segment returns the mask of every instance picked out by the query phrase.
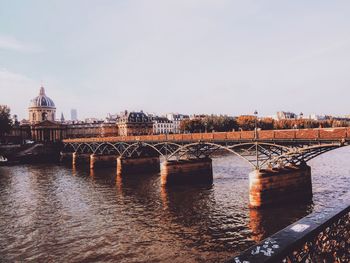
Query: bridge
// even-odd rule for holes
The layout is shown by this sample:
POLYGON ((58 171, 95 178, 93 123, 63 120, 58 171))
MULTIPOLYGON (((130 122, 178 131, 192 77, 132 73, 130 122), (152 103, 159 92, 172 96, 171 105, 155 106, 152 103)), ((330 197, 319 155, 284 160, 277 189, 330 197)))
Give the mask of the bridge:
POLYGON ((160 159, 163 159, 161 174, 162 185, 168 186, 181 183, 213 183, 211 156, 224 151, 240 157, 251 165, 253 171, 249 174, 250 202, 251 207, 260 207, 287 200, 308 199, 312 196, 311 177, 311 170, 306 162, 324 153, 348 145, 350 140, 350 128, 320 128, 318 129, 267 130, 204 133, 131 136, 125 136, 90 138, 63 139, 63 148, 61 154, 61 160, 71 160, 74 165, 84 162, 90 163, 90 168, 94 169, 99 166, 116 165, 118 174, 122 174, 160 171, 160 159))

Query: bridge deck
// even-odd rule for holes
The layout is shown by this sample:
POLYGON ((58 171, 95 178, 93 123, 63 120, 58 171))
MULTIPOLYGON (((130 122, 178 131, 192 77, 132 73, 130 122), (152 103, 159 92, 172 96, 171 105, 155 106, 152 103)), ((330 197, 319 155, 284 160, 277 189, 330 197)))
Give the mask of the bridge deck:
POLYGON ((88 138, 78 138, 64 139, 63 143, 84 142, 116 142, 123 141, 127 142, 138 141, 175 141, 173 142, 190 141, 250 141, 254 140, 261 141, 304 141, 308 140, 321 141, 339 141, 343 140, 350 141, 350 128, 319 128, 317 129, 304 129, 282 130, 260 130, 255 133, 255 131, 246 131, 224 132, 201 133, 181 134, 169 134, 153 135, 131 136, 98 137, 88 138))

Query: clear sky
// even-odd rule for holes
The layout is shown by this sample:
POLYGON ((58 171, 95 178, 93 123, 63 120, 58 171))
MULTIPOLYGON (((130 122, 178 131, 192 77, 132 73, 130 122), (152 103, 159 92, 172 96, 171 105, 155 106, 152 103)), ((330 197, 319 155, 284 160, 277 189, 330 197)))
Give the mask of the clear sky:
POLYGON ((260 115, 271 115, 280 110, 309 113, 350 114, 350 1, 326 0, 176 0, 109 0, 44 0, 40 1, 0 0, 0 104, 8 104, 21 119, 26 118, 29 100, 38 94, 41 83, 45 85, 47 95, 53 99, 57 108, 57 117, 62 111, 68 119, 70 108, 76 108, 80 118, 92 116, 103 117, 108 113, 116 113, 125 109, 161 113, 171 112, 190 113, 221 113, 233 115, 252 113, 256 108, 260 115))

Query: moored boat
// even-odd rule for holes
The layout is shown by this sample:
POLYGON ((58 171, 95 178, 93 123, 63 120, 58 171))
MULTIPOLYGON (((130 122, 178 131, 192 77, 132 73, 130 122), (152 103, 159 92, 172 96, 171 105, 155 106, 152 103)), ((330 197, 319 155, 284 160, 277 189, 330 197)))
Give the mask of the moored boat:
POLYGON ((0 166, 3 165, 5 165, 8 161, 9 160, 5 157, 1 155, 0 156, 0 166))

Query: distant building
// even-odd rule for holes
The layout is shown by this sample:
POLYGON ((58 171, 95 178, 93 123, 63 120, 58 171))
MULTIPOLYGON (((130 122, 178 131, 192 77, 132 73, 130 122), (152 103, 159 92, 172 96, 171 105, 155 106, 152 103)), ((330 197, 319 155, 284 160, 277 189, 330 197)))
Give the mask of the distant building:
POLYGON ((349 118, 345 116, 338 116, 337 117, 333 117, 329 118, 331 119, 339 121, 343 121, 348 122, 350 121, 350 118, 349 118))
POLYGON ((40 89, 39 95, 33 99, 31 100, 30 105, 28 109, 29 115, 29 123, 31 124, 35 124, 44 121, 48 120, 49 121, 55 122, 56 107, 55 106, 54 102, 47 96, 46 96, 44 87, 42 86, 40 89))
POLYGON ((202 119, 207 117, 207 115, 203 114, 192 114, 194 115, 190 115, 189 118, 190 119, 192 120, 197 119, 202 119))
POLYGON ((45 93, 44 87, 41 87, 38 96, 31 100, 28 108, 29 116, 29 120, 23 120, 19 123, 16 116, 14 116, 14 126, 11 131, 6 137, 2 139, 5 142, 9 142, 22 143, 26 140, 30 139, 36 142, 57 142, 67 138, 96 137, 118 136, 118 128, 115 121, 114 122, 110 122, 95 118, 86 119, 86 122, 78 121, 65 121, 62 112, 60 120, 55 121, 56 108, 54 103, 45 93))
POLYGON ((67 125, 66 136, 67 138, 98 137, 105 137, 116 136, 118 135, 118 131, 117 127, 115 123, 101 122, 94 122, 90 123, 84 122, 77 122, 79 123, 75 123, 67 125))
POLYGON ((104 120, 97 118, 92 117, 88 118, 85 118, 84 122, 87 123, 102 123, 103 121, 104 120))
POLYGON ((144 113, 142 111, 138 112, 131 112, 125 111, 119 115, 117 120, 118 134, 121 136, 143 135, 149 135, 153 134, 153 124, 151 119, 144 113))
POLYGON ((117 136, 118 134, 118 128, 115 122, 105 122, 100 125, 100 136, 103 137, 108 137, 117 136))
POLYGON ((22 122, 17 122, 14 122, 14 124, 9 132, 0 137, 0 145, 1 143, 5 144, 9 143, 16 144, 21 144, 26 140, 31 139, 31 131, 30 126, 28 121, 22 122))
POLYGON ((29 123, 21 123, 21 130, 30 130, 30 135, 32 140, 40 142, 54 142, 62 140, 66 135, 66 125, 59 122, 55 121, 56 108, 54 102, 46 95, 44 87, 42 85, 38 96, 31 100, 30 105, 28 109, 29 115, 29 123))
POLYGON ((173 133, 180 133, 180 125, 181 121, 186 120, 184 119, 189 119, 189 115, 179 114, 170 113, 166 115, 166 116, 168 120, 172 121, 173 125, 173 133))
POLYGON ((328 118, 326 117, 328 116, 324 115, 310 114, 309 117, 309 119, 318 121, 322 120, 326 120, 328 118))
POLYGON ((77 111, 76 109, 71 109, 71 121, 77 121, 78 120, 77 111))
POLYGON ((119 114, 112 114, 108 113, 105 119, 107 123, 108 122, 112 122, 116 123, 117 120, 119 116, 119 114))
POLYGON ((65 119, 62 111, 61 116, 61 120, 60 118, 61 123, 64 123, 65 121, 65 119))
POLYGON ((287 112, 281 111, 279 113, 278 111, 276 115, 277 119, 278 120, 291 119, 295 119, 297 118, 297 114, 291 112, 287 112))
POLYGON ((153 134, 167 134, 174 133, 174 126, 173 121, 172 121, 165 117, 152 117, 153 127, 153 134))

